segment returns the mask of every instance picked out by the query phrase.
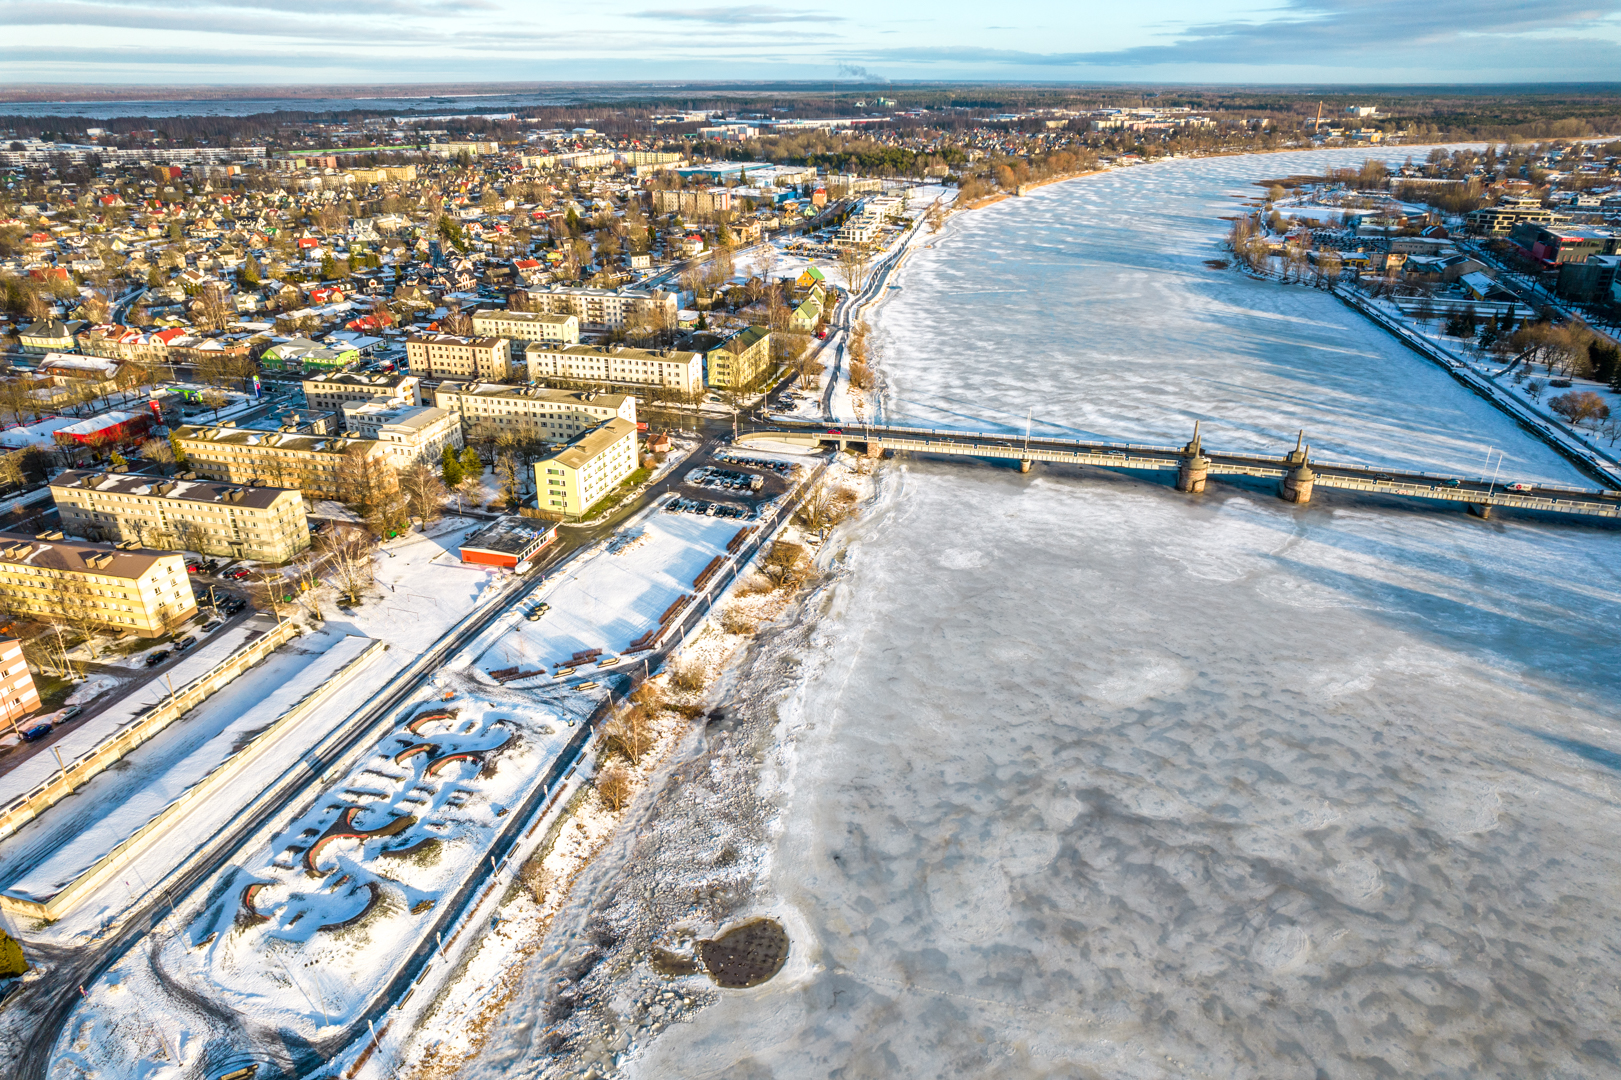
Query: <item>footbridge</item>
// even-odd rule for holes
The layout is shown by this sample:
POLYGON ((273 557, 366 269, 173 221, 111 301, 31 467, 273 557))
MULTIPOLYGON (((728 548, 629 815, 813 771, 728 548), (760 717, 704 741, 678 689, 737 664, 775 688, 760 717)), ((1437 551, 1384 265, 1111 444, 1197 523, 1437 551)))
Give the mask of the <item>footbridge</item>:
POLYGON ((1180 447, 1076 440, 889 425, 829 425, 821 423, 778 421, 738 435, 739 444, 770 441, 861 450, 873 456, 898 452, 1016 461, 1025 472, 1037 461, 1128 470, 1175 472, 1177 490, 1194 494, 1204 491, 1209 477, 1238 476, 1278 480, 1280 498, 1299 505, 1309 503, 1316 488, 1338 489, 1461 504, 1479 517, 1488 517, 1493 506, 1588 517, 1621 519, 1621 490, 1574 488, 1389 469, 1314 460, 1302 433, 1294 450, 1282 456, 1218 451, 1204 447, 1197 422, 1190 442, 1180 447))

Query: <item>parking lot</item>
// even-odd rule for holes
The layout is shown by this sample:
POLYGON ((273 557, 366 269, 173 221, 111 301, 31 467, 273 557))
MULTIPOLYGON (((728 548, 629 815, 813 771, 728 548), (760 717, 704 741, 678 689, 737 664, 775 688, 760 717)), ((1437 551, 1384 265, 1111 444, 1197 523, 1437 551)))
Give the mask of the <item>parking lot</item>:
POLYGON ((790 489, 798 466, 762 455, 736 451, 728 447, 720 447, 708 455, 694 459, 693 464, 673 490, 678 497, 664 508, 667 512, 745 520, 757 517, 762 508, 771 504, 790 489))

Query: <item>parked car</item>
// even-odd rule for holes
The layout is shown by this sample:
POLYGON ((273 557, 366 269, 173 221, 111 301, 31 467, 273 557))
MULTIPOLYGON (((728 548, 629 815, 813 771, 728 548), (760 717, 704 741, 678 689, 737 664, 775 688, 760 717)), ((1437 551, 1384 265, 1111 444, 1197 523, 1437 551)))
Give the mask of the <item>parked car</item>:
POLYGON ((178 651, 184 651, 193 647, 197 644, 196 639, 188 637, 174 641, 173 646, 178 651))
POLYGON ((200 569, 200 564, 195 562, 187 562, 186 567, 188 573, 197 573, 200 569))
POLYGON ((154 667, 169 659, 172 654, 171 650, 159 650, 148 655, 145 661, 145 666, 150 667, 154 667))
POLYGON ((30 742, 39 740, 49 734, 53 729, 51 724, 47 723, 42 723, 26 729, 22 732, 22 738, 26 741, 30 742))
POLYGON ((214 630, 223 625, 223 620, 217 618, 213 618, 203 624, 200 631, 205 633, 214 630))
POLYGON ((64 723, 70 721, 82 713, 82 707, 75 705, 62 710, 56 722, 58 724, 64 723))

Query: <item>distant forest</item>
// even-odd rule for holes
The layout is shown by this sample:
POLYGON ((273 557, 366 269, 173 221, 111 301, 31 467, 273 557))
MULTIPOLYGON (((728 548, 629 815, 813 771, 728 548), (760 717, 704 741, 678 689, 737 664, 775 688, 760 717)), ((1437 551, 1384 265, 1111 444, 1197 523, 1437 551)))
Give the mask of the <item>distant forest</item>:
MULTIPOLYGON (((690 95, 650 92, 644 100, 626 97, 626 87, 616 87, 612 100, 589 100, 590 87, 580 87, 578 103, 518 109, 518 121, 474 117, 445 120, 428 119, 435 110, 468 107, 468 103, 423 102, 418 125, 489 138, 517 137, 537 123, 555 127, 589 126, 610 136, 651 135, 654 114, 699 110, 777 118, 874 116, 879 95, 895 104, 882 106, 883 115, 915 108, 930 110, 924 118, 896 118, 881 126, 957 129, 981 126, 989 116, 1030 110, 1154 106, 1187 108, 1225 118, 1268 119, 1287 129, 1312 120, 1320 108, 1325 119, 1342 117, 1347 106, 1374 104, 1380 115, 1356 123, 1388 131, 1408 130, 1417 141, 1523 141, 1621 134, 1621 84, 1482 87, 1335 87, 1294 89, 1222 87, 884 84, 862 87, 735 85, 693 88, 690 95)), ((143 143, 155 136, 175 145, 267 143, 296 138, 302 126, 359 123, 400 114, 398 109, 311 110, 298 108, 300 98, 425 93, 425 87, 309 87, 300 92, 283 88, 264 92, 286 100, 289 108, 246 116, 120 117, 109 119, 0 115, 0 128, 13 138, 32 137, 71 141, 91 126, 108 130, 107 145, 143 143)), ((231 94, 184 87, 165 92, 166 99, 254 97, 252 87, 231 94)), ((431 87, 435 94, 527 92, 534 86, 431 87)), ((89 99, 109 89, 52 87, 51 96, 89 99)), ((839 160, 818 155, 818 163, 861 168, 881 164, 855 157, 839 160)), ((670 137, 695 131, 695 125, 660 125, 656 134, 670 137)), ((156 90, 127 90, 157 101, 156 90)))

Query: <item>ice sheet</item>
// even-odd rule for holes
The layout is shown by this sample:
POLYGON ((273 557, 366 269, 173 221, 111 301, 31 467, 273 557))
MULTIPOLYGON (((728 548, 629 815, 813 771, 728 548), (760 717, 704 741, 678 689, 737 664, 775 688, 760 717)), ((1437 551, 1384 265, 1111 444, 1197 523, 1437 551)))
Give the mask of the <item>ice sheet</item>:
MULTIPOLYGON (((1621 616, 1612 529, 1524 522, 1482 523, 1460 514, 1351 503, 1292 509, 1263 491, 1216 486, 1200 500, 1135 480, 967 464, 903 463, 881 506, 864 518, 811 644, 741 684, 727 708, 762 717, 758 784, 781 807, 780 832, 763 850, 764 884, 728 909, 779 913, 795 933, 789 972, 756 991, 734 993, 629 1051, 630 1076, 1113 1076, 1616 1075, 1621 905, 1614 892, 1621 741, 1613 644, 1621 616)), ((1474 473, 1493 444, 1516 477, 1588 483, 1492 409, 1329 297, 1205 267, 1248 182, 1355 160, 1344 152, 1172 162, 1059 185, 957 219, 936 246, 916 253, 877 322, 893 413, 962 426, 1071 431, 1137 441, 1183 441, 1201 418, 1208 446, 1281 449, 1301 426, 1323 456, 1474 473)), ((557 921, 537 997, 509 1009, 512 1031, 471 1075, 539 1075, 581 1067, 601 1051, 624 1006, 658 983, 643 967, 569 979, 597 924, 630 909, 608 875, 557 921), (589 1014, 553 1057, 525 1044, 561 987, 589 1014)), ((682 856, 634 872, 637 885, 714 873, 682 856)), ((758 833, 717 815, 713 846, 758 833)))

